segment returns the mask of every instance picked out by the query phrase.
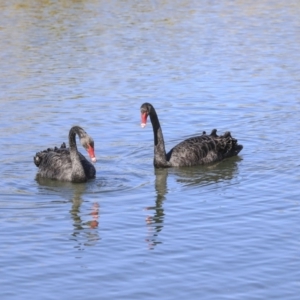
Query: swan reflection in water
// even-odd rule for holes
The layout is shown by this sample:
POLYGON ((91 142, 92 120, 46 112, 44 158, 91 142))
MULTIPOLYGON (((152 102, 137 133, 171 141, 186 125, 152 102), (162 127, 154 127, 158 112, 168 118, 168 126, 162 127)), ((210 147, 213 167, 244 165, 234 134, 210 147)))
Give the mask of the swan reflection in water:
POLYGON ((82 209, 82 204, 87 202, 83 201, 82 196, 86 189, 86 184, 74 184, 66 182, 55 181, 50 179, 36 177, 39 184, 39 189, 43 194, 51 192, 51 194, 56 193, 63 194, 66 199, 63 203, 69 202, 73 203, 72 204, 70 211, 69 211, 73 225, 70 239, 76 242, 75 248, 79 250, 84 250, 86 246, 95 246, 100 239, 98 227, 99 224, 100 208, 99 204, 96 202, 92 203, 92 206, 88 210, 88 214, 86 208, 82 209))
POLYGON ((238 157, 233 157, 218 163, 210 165, 185 168, 159 169, 155 169, 155 182, 156 198, 155 205, 150 207, 146 207, 146 210, 153 211, 155 212, 151 215, 146 217, 146 221, 148 230, 148 236, 146 240, 149 250, 153 250, 156 245, 163 243, 159 238, 159 234, 162 230, 164 225, 164 221, 166 214, 163 205, 169 190, 167 184, 167 176, 173 176, 177 184, 181 183, 183 187, 189 187, 193 186, 199 188, 209 185, 224 182, 231 184, 233 179, 237 178, 238 170, 238 162, 242 159, 238 157))
POLYGON ((172 169, 172 174, 175 174, 177 182, 182 184, 184 187, 191 186, 198 187, 220 183, 225 182, 228 184, 232 184, 232 179, 238 179, 238 162, 243 159, 237 156, 238 157, 233 157, 217 163, 196 167, 188 168, 172 169))
POLYGON ((155 169, 155 177, 156 175, 155 183, 156 197, 155 206, 147 207, 146 206, 146 210, 154 210, 153 216, 146 216, 146 222, 148 225, 148 231, 149 237, 146 238, 146 241, 148 244, 149 249, 153 249, 156 245, 162 243, 158 239, 158 233, 162 230, 163 226, 164 217, 165 215, 163 207, 163 203, 165 199, 165 195, 167 194, 167 179, 168 169, 155 169))
POLYGON ((100 208, 97 202, 93 203, 89 213, 89 221, 83 221, 82 218, 81 206, 82 202, 83 202, 81 198, 75 198, 74 196, 72 207, 70 211, 71 216, 73 220, 73 231, 71 240, 74 240, 78 244, 74 247, 80 250, 85 250, 85 246, 95 246, 100 239, 98 230, 97 230, 99 223, 99 212, 100 208))

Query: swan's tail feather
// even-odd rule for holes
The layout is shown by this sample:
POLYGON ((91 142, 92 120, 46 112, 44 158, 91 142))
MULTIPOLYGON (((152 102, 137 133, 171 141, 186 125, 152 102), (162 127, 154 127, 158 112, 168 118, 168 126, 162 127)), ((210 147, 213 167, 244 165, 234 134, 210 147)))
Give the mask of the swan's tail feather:
POLYGON ((40 153, 35 153, 37 154, 33 157, 35 165, 36 165, 38 168, 42 160, 42 156, 41 158, 40 153))

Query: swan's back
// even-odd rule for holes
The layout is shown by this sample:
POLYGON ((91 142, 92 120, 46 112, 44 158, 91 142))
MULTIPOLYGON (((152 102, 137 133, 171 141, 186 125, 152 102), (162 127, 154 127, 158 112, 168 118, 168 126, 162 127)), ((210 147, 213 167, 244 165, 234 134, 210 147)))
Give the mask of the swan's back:
POLYGON ((168 162, 171 167, 176 167, 193 166, 205 164, 222 160, 222 159, 236 155, 242 150, 243 146, 238 144, 236 139, 232 138, 230 132, 226 132, 223 136, 218 136, 216 133, 215 128, 209 136, 204 132, 201 136, 193 137, 185 140, 177 145, 167 153, 166 157, 168 162))
MULTIPOLYGON (((67 148, 64 142, 60 148, 49 148, 46 150, 37 153, 34 157, 34 162, 37 167, 39 167, 38 176, 45 178, 54 179, 64 181, 72 181, 72 163, 69 148, 67 148)), ((94 178, 96 173, 95 167, 78 151, 79 158, 84 170, 86 178, 89 179, 94 178)))

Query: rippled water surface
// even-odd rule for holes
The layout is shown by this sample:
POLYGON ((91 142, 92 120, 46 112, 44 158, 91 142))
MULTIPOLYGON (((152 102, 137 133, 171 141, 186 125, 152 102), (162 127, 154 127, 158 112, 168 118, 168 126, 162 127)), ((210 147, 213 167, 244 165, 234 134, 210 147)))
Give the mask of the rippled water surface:
POLYGON ((109 1, 93 0, 36 1, 3 0, 0 4, 0 114, 1 136, 0 159, 1 264, 0 299, 191 299, 299 299, 300 287, 300 191, 299 133, 300 93, 300 6, 298 1, 261 0, 210 1, 176 0, 109 1), (139 108, 143 102, 151 102, 155 107, 161 122, 167 149, 189 136, 216 128, 220 134, 228 130, 245 146, 240 155, 217 164, 201 167, 161 170, 153 169, 153 135, 151 124, 141 130, 139 108), (80 125, 95 139, 97 178, 84 184, 61 183, 49 180, 36 180, 37 167, 32 163, 35 152, 67 142, 68 130, 75 124, 80 125))

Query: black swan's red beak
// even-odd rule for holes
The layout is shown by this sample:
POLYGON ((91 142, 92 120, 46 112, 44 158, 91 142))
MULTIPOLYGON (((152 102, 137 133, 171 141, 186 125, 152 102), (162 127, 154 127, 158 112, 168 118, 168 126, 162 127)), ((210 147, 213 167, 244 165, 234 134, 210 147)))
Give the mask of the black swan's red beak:
POLYGON ((92 162, 95 163, 97 160, 95 156, 94 149, 91 145, 88 145, 88 147, 87 151, 90 157, 92 162))
POLYGON ((141 127, 144 128, 146 126, 148 114, 145 112, 143 113, 141 113, 141 127))

